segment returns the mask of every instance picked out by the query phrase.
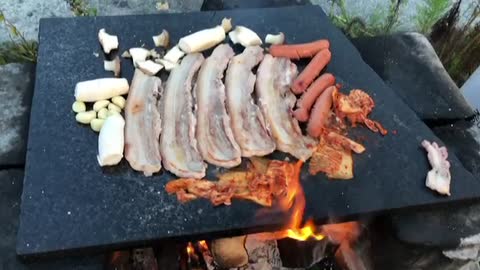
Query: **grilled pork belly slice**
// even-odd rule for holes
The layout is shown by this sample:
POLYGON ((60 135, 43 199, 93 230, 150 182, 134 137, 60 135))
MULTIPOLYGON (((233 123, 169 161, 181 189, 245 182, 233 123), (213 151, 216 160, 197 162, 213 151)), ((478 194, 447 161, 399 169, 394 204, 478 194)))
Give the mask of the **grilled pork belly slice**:
POLYGON ((215 165, 228 168, 235 167, 241 163, 241 153, 240 148, 235 139, 232 131, 230 118, 226 111, 225 104, 225 87, 222 81, 223 75, 229 61, 234 55, 232 48, 226 44, 221 44, 215 48, 210 57, 207 58, 202 65, 199 72, 195 89, 197 123, 196 136, 198 143, 198 149, 204 159, 208 162, 215 165))
POLYGON ((297 120, 292 117, 292 109, 296 101, 294 94, 290 92, 290 85, 298 73, 296 65, 286 58, 276 58, 266 54, 258 69, 256 85, 255 90, 264 116, 270 131, 276 143, 278 150, 288 153, 305 162, 312 155, 316 142, 312 137, 303 136, 297 120))
POLYGON ((274 151, 276 146, 274 141, 268 132, 264 118, 259 107, 255 104, 251 95, 254 89, 256 77, 252 72, 252 68, 259 64, 263 57, 263 49, 258 46, 252 46, 246 48, 243 53, 236 56, 230 61, 226 75, 225 82, 227 102, 227 109, 231 120, 231 124, 234 136, 241 149, 242 156, 246 157, 267 155, 274 151))
POLYGON ((167 81, 162 99, 160 108, 163 116, 162 127, 162 135, 160 141, 160 151, 163 158, 163 164, 166 169, 179 177, 188 178, 203 178, 205 175, 206 165, 197 149, 197 142, 195 138, 195 132, 196 120, 193 111, 192 82, 197 72, 205 58, 200 53, 188 54, 182 61, 181 64, 172 70, 167 81))
POLYGON ((428 173, 426 179, 426 186, 431 189, 441 194, 450 196, 450 181, 451 183, 450 164, 448 160, 448 153, 446 147, 441 147, 435 142, 430 142, 424 139, 421 144, 428 153, 428 159, 430 164, 432 168, 428 173))
POLYGON ((136 68, 125 107, 125 156, 131 167, 135 170, 144 172, 145 176, 150 176, 161 169, 161 157, 159 151, 159 137, 161 130, 161 122, 160 115, 157 108, 157 97, 162 94, 163 90, 160 78, 149 76, 136 68))

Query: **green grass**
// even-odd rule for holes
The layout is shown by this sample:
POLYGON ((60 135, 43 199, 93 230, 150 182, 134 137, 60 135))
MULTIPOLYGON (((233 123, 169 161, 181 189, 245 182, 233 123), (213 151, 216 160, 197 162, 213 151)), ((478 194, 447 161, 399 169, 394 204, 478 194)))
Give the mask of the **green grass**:
POLYGON ((415 20, 417 27, 418 31, 425 34, 429 34, 434 24, 447 12, 449 8, 452 4, 452 0, 426 0, 417 4, 417 14, 415 20))
POLYGON ((11 41, 1 44, 0 45, 0 64, 6 64, 12 62, 36 62, 37 56, 38 46, 37 42, 31 41, 27 41, 24 36, 17 28, 17 27, 7 20, 2 10, 0 10, 0 26, 3 26, 8 32, 11 41))
POLYGON ((68 0, 68 2, 72 10, 76 16, 97 16, 97 9, 95 8, 88 7, 88 5, 82 0, 68 0))
POLYGON ((369 18, 362 18, 358 16, 355 16, 349 13, 346 8, 346 4, 344 0, 332 0, 332 4, 331 8, 330 17, 334 24, 345 32, 349 36, 353 38, 363 36, 373 36, 387 34, 391 33, 397 29, 402 8, 404 7, 408 0, 391 0, 387 8, 382 8, 378 7, 369 18), (339 11, 337 15, 334 14, 335 9, 339 11))

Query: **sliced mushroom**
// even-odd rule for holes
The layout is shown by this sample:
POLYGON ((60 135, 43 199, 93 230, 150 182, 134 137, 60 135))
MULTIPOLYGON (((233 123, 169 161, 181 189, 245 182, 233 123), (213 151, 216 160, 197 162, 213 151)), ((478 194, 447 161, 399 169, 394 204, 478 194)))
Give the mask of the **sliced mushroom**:
POLYGON ((226 31, 227 33, 230 27, 231 30, 231 23, 230 19, 223 18, 222 24, 212 28, 201 30, 186 36, 180 39, 178 45, 180 49, 186 53, 190 53, 199 52, 206 50, 215 46, 224 40, 226 36, 226 31))
POLYGON ((178 62, 185 54, 178 46, 174 46, 167 52, 163 58, 163 59, 168 61, 172 63, 178 63, 178 62))
POLYGON ((118 39, 119 38, 115 35, 111 35, 106 32, 104 28, 103 28, 99 30, 98 35, 99 42, 101 43, 103 49, 106 54, 110 53, 111 50, 118 49, 119 44, 118 39))
POLYGON ((120 60, 119 56, 117 56, 113 59, 115 60, 110 61, 104 60, 104 68, 106 71, 110 71, 114 72, 114 76, 117 77, 119 77, 121 69, 120 60))
POLYGON ((143 61, 138 63, 138 68, 144 72, 146 74, 152 76, 158 73, 163 67, 163 65, 156 63, 151 60, 146 60, 148 61, 143 61))
POLYGON ((150 51, 144 48, 139 47, 137 48, 133 48, 129 49, 129 52, 132 58, 134 66, 137 67, 139 62, 145 61, 150 54, 150 51))
POLYGON ((173 63, 164 59, 156 59, 155 62, 160 64, 163 65, 166 71, 169 71, 173 69, 178 66, 178 63, 173 63))
POLYGON ((276 45, 283 44, 285 40, 285 36, 283 32, 278 33, 280 34, 275 35, 271 34, 267 34, 265 38, 265 43, 270 44, 276 45))
POLYGON ((230 31, 231 31, 232 27, 231 18, 223 18, 221 24, 221 25, 225 32, 226 33, 230 31))
POLYGON ((161 34, 157 35, 152 37, 155 45, 157 47, 168 47, 169 43, 169 39, 170 39, 168 31, 167 31, 164 29, 163 29, 161 34))
POLYGON ((260 38, 255 32, 248 28, 243 26, 236 26, 234 30, 230 32, 229 33, 229 37, 234 44, 236 44, 240 43, 244 47, 260 45, 262 44, 262 42, 260 38))

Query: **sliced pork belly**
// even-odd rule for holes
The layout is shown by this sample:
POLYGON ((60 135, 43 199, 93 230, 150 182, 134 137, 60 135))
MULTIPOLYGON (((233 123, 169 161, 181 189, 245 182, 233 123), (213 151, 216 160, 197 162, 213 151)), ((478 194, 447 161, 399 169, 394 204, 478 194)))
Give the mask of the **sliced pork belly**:
POLYGON ((162 135, 160 141, 160 151, 163 158, 163 163, 165 168, 179 177, 186 178, 203 178, 205 175, 206 165, 197 149, 197 142, 195 138, 195 131, 196 121, 193 112, 192 81, 205 58, 199 52, 185 56, 180 65, 172 70, 166 84, 160 107, 163 118, 162 127, 162 135))
POLYGON ((252 68, 259 64, 263 57, 263 49, 258 46, 252 46, 245 49, 243 53, 236 56, 230 61, 226 75, 225 81, 228 113, 231 118, 231 124, 234 136, 241 149, 242 156, 246 157, 267 155, 275 150, 275 143, 267 130, 264 118, 259 107, 255 105, 254 101, 251 95, 254 89, 256 77, 252 72, 252 68))
POLYGON ((426 179, 426 186, 431 189, 438 192, 438 193, 450 196, 450 184, 451 182, 450 165, 449 161, 447 160, 448 156, 448 152, 446 147, 441 147, 435 142, 430 142, 424 139, 421 144, 428 153, 428 159, 430 164, 432 168, 428 173, 426 179))
POLYGON ((303 161, 307 160, 311 155, 316 144, 315 140, 310 137, 303 136, 297 120, 293 118, 291 112, 296 100, 295 96, 290 91, 290 86, 298 71, 295 64, 286 58, 276 58, 266 54, 257 71, 256 92, 265 119, 272 135, 275 140, 278 150, 288 153, 303 161))
POLYGON ((144 172, 145 176, 150 176, 161 169, 161 157, 159 151, 159 137, 161 130, 161 121, 159 112, 157 108, 157 97, 162 94, 163 89, 159 78, 146 75, 141 71, 136 69, 130 88, 125 108, 125 156, 131 167, 135 170, 144 172))
POLYGON ((215 48, 210 57, 205 60, 200 69, 195 89, 196 99, 197 128, 196 132, 198 143, 198 148, 203 158, 208 162, 215 165, 228 168, 236 166, 241 163, 241 152, 239 146, 235 140, 232 130, 230 118, 226 111, 225 104, 225 87, 222 81, 223 75, 229 61, 234 55, 232 48, 226 44, 221 44, 215 48))

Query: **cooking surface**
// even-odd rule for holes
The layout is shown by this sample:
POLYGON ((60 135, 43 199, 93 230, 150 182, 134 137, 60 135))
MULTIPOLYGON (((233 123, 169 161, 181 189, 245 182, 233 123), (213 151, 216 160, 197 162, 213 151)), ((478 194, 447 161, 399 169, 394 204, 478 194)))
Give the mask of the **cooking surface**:
MULTIPOLYGON (((42 20, 40 26, 40 44, 34 97, 32 107, 29 138, 17 249, 19 255, 28 255, 86 248, 92 251, 108 247, 119 247, 142 244, 152 240, 171 238, 202 238, 279 228, 285 219, 279 214, 265 212, 261 218, 256 214, 260 207, 250 202, 234 200, 232 206, 213 207, 207 200, 197 200, 181 205, 174 196, 166 194, 163 187, 173 176, 165 171, 152 177, 146 177, 130 168, 124 159, 118 167, 100 168, 96 160, 98 134, 91 131, 90 127, 78 124, 71 109, 76 82, 103 77, 112 77, 111 73, 103 70, 103 57, 97 38, 99 28, 106 28, 107 32, 118 35, 120 42, 119 52, 145 44, 145 48, 153 48, 152 36, 158 34, 164 28, 169 31, 174 43, 188 33, 219 24, 223 16, 232 17, 234 24, 249 26, 263 38, 268 33, 285 32, 289 44, 325 38, 331 41, 332 60, 327 69, 345 84, 344 91, 354 88, 363 89, 371 95, 377 105, 370 117, 381 122, 388 130, 397 132, 383 137, 362 127, 351 130, 350 137, 364 143, 367 150, 363 155, 354 155, 354 180, 327 180, 324 175, 310 176, 305 167, 301 177, 307 200, 306 218, 312 217, 319 222, 349 218, 365 213, 420 205, 446 202, 478 197, 480 193, 480 182, 464 169, 455 156, 450 152, 452 180, 451 197, 440 196, 425 187, 425 177, 429 167, 425 151, 419 146, 422 139, 439 141, 405 104, 399 99, 363 61, 356 50, 342 33, 332 25, 319 7, 306 6, 277 9, 243 10, 181 14, 63 19, 58 18, 42 20)), ((133 69, 130 59, 122 59, 122 75, 131 81, 133 69)), ((209 164, 209 175, 219 172, 209 164)), ((238 54, 240 47, 235 47, 238 54)))

